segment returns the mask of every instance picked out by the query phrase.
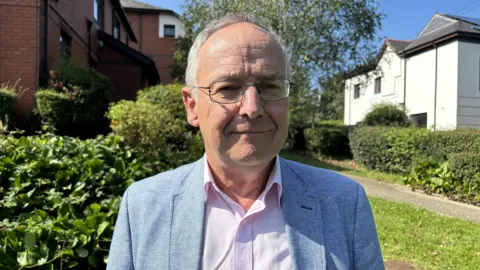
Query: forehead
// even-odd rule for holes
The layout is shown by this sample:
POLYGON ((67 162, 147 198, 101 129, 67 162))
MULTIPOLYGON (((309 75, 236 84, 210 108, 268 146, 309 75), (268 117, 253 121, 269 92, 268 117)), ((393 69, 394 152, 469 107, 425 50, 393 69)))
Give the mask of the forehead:
POLYGON ((285 69, 285 61, 282 49, 272 35, 259 27, 249 23, 237 23, 221 29, 215 33, 203 44, 198 53, 198 67, 197 78, 199 83, 205 83, 210 82, 224 78, 245 78, 252 76, 259 79, 266 76, 270 77, 275 76, 284 77, 285 69))

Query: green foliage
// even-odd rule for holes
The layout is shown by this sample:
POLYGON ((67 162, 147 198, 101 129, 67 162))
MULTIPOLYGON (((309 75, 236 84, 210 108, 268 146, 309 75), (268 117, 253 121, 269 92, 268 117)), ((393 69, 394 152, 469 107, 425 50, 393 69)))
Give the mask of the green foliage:
POLYGON ((43 120, 47 123, 56 126, 60 128, 73 122, 73 113, 74 101, 70 98, 68 94, 64 93, 60 93, 54 90, 50 89, 44 89, 38 91, 35 93, 37 101, 37 110, 42 117, 43 120))
POLYGON ((378 104, 373 106, 372 110, 367 114, 362 122, 363 125, 370 126, 392 126, 407 127, 411 125, 409 121, 408 117, 404 110, 398 106, 393 104, 381 103, 383 104, 378 104))
POLYGON ((477 174, 480 174, 480 152, 474 152, 476 153, 468 152, 463 152, 461 153, 454 153, 449 156, 448 162, 453 173, 455 178, 459 179, 463 181, 475 181, 477 174))
POLYGON ((318 107, 321 120, 322 119, 329 120, 342 119, 343 121, 344 113, 345 80, 343 76, 336 75, 323 80, 319 83, 322 89, 320 103, 318 107))
POLYGON ((453 175, 451 171, 448 166, 448 163, 439 164, 436 162, 425 160, 418 160, 409 175, 405 177, 404 183, 411 186, 414 189, 420 189, 424 190, 428 194, 435 193, 439 193, 444 195, 448 195, 454 188, 454 182, 453 175))
POLYGON ((305 129, 305 136, 307 148, 313 154, 325 157, 344 158, 351 158, 351 153, 349 145, 348 132, 347 128, 345 126, 332 124, 333 123, 318 126, 314 128, 305 129))
POLYGON ((121 197, 126 188, 133 182, 154 174, 166 168, 157 161, 153 162, 136 151, 122 145, 119 138, 114 136, 100 137, 85 141, 69 137, 46 135, 16 138, 12 136, 0 137, 0 221, 0 269, 34 268, 39 269, 87 269, 94 268, 105 269, 105 264, 121 197))
MULTIPOLYGON (((3 122, 2 126, 5 125, 5 126, 15 118, 14 106, 17 95, 15 91, 12 91, 8 89, 4 89, 0 88, 0 122, 3 122)), ((2 131, 0 131, 1 135, 2 131)))
MULTIPOLYGON (((75 66, 66 60, 59 60, 56 65, 56 70, 50 72, 49 90, 61 94, 56 96, 49 93, 47 99, 45 96, 41 97, 38 106, 44 109, 38 111, 43 121, 55 127, 58 133, 63 135, 82 136, 90 137, 100 133, 104 132, 107 127, 104 115, 107 110, 112 94, 112 84, 106 76, 92 69, 75 66), (52 112, 60 113, 65 111, 64 105, 68 104, 65 97, 71 100, 70 105, 70 112, 63 116, 58 114, 53 117, 52 112), (97 131, 91 129, 96 125, 97 131), (53 102, 55 98, 60 100, 53 102), (39 104, 43 101, 48 103, 39 104)), ((38 93, 36 95, 38 100, 38 93)))
POLYGON ((410 171, 412 164, 417 156, 421 153, 421 143, 425 141, 425 137, 429 135, 428 130, 412 128, 408 129, 403 128, 385 127, 357 127, 351 132, 349 137, 350 141, 350 146, 355 160, 362 165, 368 168, 386 172, 399 173, 405 173, 410 171))
POLYGON ((182 85, 177 84, 167 86, 161 85, 153 87, 140 91, 136 102, 128 101, 121 101, 111 107, 106 116, 111 120, 111 129, 122 138, 125 143, 133 147, 139 148, 148 153, 168 162, 170 166, 175 167, 195 160, 201 157, 203 153, 203 142, 198 131, 189 125, 186 120, 186 113, 182 102, 181 89, 182 85))
POLYGON ((453 153, 468 152, 480 153, 480 129, 456 129, 458 130, 430 132, 428 137, 421 143, 420 147, 424 156, 429 157, 440 163, 448 160, 449 155, 453 153))

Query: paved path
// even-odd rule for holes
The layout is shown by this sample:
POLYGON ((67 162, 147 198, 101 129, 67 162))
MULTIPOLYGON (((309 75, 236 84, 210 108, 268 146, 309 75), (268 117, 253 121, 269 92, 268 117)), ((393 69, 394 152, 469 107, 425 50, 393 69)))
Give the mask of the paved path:
POLYGON ((427 195, 420 192, 414 192, 409 188, 404 186, 382 182, 358 176, 343 173, 342 174, 353 179, 361 184, 365 189, 368 196, 383 198, 389 200, 411 204, 444 215, 474 221, 480 223, 480 207, 477 207, 449 200, 443 197, 427 195))

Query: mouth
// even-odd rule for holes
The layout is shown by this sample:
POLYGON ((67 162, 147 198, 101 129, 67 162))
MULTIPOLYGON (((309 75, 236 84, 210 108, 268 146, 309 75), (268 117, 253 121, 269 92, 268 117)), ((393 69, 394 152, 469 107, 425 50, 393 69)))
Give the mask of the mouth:
POLYGON ((235 132, 231 132, 234 134, 260 134, 268 132, 269 131, 243 131, 239 132, 241 131, 237 131, 235 132))

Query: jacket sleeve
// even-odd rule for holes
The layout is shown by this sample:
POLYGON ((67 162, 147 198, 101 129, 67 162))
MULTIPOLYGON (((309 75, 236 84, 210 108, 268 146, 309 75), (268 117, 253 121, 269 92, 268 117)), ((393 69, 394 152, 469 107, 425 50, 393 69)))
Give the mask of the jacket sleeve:
POLYGON ((129 216, 128 201, 128 188, 125 192, 121 201, 119 213, 115 224, 114 231, 108 257, 107 270, 134 270, 132 248, 132 240, 131 236, 129 216))
POLYGON ((358 192, 356 210, 354 230, 354 269, 364 269, 379 270, 384 269, 384 265, 380 247, 373 214, 366 194, 363 187, 359 185, 358 192))

